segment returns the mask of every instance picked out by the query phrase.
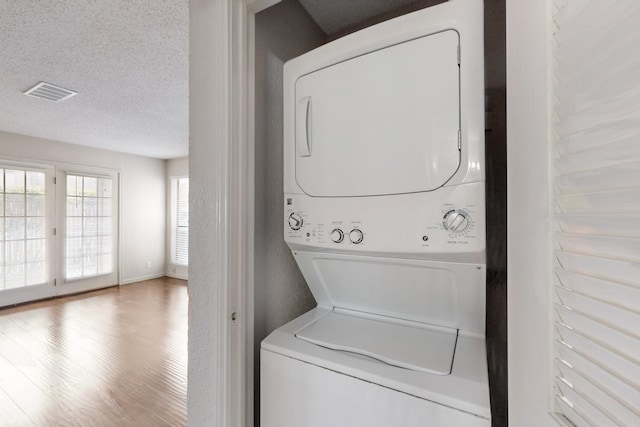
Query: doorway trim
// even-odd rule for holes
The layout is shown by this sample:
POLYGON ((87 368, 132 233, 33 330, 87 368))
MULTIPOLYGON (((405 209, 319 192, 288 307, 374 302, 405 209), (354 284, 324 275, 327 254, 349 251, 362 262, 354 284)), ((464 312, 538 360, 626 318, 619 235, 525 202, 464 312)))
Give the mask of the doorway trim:
POLYGON ((231 115, 230 120, 231 130, 227 150, 231 155, 230 168, 229 205, 238 215, 232 216, 229 224, 231 257, 230 276, 236 276, 236 280, 230 280, 231 285, 228 293, 231 312, 237 312, 240 322, 237 334, 231 334, 228 354, 242 355, 239 357, 230 357, 231 366, 227 372, 231 372, 229 395, 233 398, 228 403, 230 412, 229 425, 248 427, 255 425, 254 402, 254 350, 254 280, 255 158, 255 16, 260 12, 280 2, 282 0, 244 0, 233 2, 232 13, 230 54, 231 66, 231 115))
POLYGON ((254 383, 253 282, 254 160, 253 156, 254 102, 254 51, 255 15, 281 0, 190 0, 190 153, 189 157, 190 181, 189 351, 188 406, 188 426, 215 425, 229 427, 254 426, 254 383))

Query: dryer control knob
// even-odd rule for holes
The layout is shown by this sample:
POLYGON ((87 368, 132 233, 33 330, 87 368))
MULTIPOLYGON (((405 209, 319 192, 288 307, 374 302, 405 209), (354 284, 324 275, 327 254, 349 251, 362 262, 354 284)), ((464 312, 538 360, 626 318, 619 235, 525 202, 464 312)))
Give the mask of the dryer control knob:
POLYGON ((468 213, 462 210, 453 209, 447 212, 443 219, 443 224, 445 229, 452 232, 463 231, 469 224, 468 213))
POLYGON ((363 240, 363 232, 358 229, 354 229, 350 232, 349 237, 351 242, 355 244, 360 244, 363 240))
POLYGON ((344 233, 341 229, 337 228, 331 232, 331 240, 336 243, 339 243, 343 241, 344 239, 344 233))
POLYGON ((303 223, 303 219, 299 214, 295 213, 291 213, 288 219, 288 223, 291 229, 295 231, 300 230, 302 227, 303 223))

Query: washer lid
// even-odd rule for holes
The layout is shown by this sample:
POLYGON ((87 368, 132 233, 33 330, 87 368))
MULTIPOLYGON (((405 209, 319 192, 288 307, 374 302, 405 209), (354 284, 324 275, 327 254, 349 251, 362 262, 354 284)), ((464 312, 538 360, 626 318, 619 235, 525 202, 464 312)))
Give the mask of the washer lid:
POLYGON ((439 375, 449 375, 451 371, 457 338, 457 330, 453 329, 432 327, 414 322, 393 323, 389 321, 372 319, 333 311, 297 332, 296 337, 314 344, 334 350, 346 351, 370 357, 394 366, 439 375))
POLYGON ((485 334, 485 295, 486 281, 484 264, 439 262, 427 260, 392 258, 294 250, 293 255, 319 306, 331 309, 336 308, 350 312, 366 313, 372 317, 378 316, 429 325, 485 334))
POLYGON ((448 30, 384 48, 335 64, 300 77, 295 84, 295 177, 300 188, 309 196, 363 196, 431 191, 444 185, 456 172, 460 163, 459 133, 460 129, 460 74, 458 60, 459 35, 456 31, 448 30))

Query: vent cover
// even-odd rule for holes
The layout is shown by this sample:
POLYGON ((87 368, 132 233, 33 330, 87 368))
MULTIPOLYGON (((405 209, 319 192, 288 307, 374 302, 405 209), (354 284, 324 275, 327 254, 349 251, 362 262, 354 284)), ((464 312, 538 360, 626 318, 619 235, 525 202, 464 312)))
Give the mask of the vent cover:
POLYGON ((77 94, 76 92, 66 89, 45 82, 41 82, 36 85, 30 89, 24 92, 25 95, 31 96, 47 100, 54 102, 59 102, 67 99, 77 94))

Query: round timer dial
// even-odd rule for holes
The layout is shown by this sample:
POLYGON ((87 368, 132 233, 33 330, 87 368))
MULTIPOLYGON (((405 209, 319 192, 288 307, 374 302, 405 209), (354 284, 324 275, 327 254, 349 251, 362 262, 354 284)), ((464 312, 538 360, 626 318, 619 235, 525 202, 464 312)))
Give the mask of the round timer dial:
POLYGON ((446 230, 452 232, 459 233, 463 232, 468 228, 470 223, 470 219, 469 215, 466 211, 459 209, 454 209, 447 212, 444 216, 443 221, 443 225, 446 230))
POLYGON ((288 223, 290 227, 292 230, 296 231, 301 229, 303 224, 303 218, 298 214, 294 212, 295 213, 291 213, 288 219, 288 223))

